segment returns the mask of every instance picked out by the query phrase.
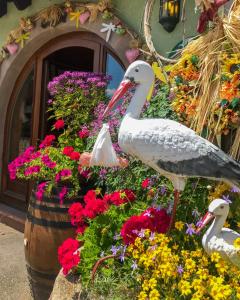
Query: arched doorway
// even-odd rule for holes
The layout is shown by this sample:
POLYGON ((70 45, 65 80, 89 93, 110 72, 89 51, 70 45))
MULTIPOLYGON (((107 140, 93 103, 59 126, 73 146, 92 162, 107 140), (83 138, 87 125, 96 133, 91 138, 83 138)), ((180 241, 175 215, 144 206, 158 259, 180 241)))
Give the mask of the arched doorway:
POLYGON ((14 87, 8 107, 5 125, 4 139, 3 166, 1 190, 1 201, 11 206, 19 209, 25 211, 30 191, 30 187, 27 183, 19 181, 10 181, 7 169, 8 163, 12 160, 30 144, 36 145, 50 129, 47 112, 47 104, 48 98, 47 85, 50 80, 67 70, 71 70, 107 73, 114 78, 108 88, 109 93, 116 88, 123 75, 124 70, 124 66, 112 48, 102 39, 93 33, 87 32, 73 32, 58 37, 52 40, 39 49, 31 58, 26 65, 18 78, 14 87))

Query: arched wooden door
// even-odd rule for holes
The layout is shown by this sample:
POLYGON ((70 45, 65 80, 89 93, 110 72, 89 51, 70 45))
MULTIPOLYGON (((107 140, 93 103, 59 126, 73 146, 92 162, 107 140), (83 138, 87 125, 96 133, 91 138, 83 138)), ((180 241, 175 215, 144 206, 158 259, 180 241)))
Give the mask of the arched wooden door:
POLYGON ((52 78, 68 70, 69 71, 75 70, 80 71, 99 72, 108 74, 112 76, 113 80, 107 89, 110 93, 116 88, 123 75, 124 67, 113 50, 108 47, 104 40, 94 34, 86 32, 77 32, 61 36, 53 40, 37 51, 29 61, 20 75, 15 85, 8 107, 8 115, 5 127, 5 149, 3 157, 3 171, 0 200, 9 205, 24 211, 26 208, 31 186, 25 182, 18 180, 10 180, 8 173, 8 163, 16 157, 29 145, 37 145, 39 141, 49 130, 47 110, 47 102, 48 98, 47 85, 52 78))

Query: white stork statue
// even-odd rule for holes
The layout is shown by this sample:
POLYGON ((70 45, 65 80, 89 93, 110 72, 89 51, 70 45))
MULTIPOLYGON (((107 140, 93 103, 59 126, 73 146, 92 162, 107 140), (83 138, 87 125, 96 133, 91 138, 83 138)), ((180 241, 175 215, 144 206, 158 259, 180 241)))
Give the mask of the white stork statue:
POLYGON ((128 67, 123 80, 110 101, 104 113, 105 117, 133 84, 136 83, 137 87, 120 126, 118 138, 118 142, 122 150, 126 153, 138 158, 144 163, 154 169, 162 175, 166 177, 172 182, 174 189, 174 203, 171 220, 169 229, 173 224, 179 199, 179 194, 184 188, 186 183, 186 179, 190 177, 202 177, 217 180, 224 181, 233 185, 238 185, 240 181, 240 164, 235 161, 214 145, 198 135, 191 129, 177 122, 166 119, 139 119, 143 107, 150 89, 154 81, 154 73, 150 65, 143 61, 136 61, 128 67))
POLYGON ((198 228, 196 232, 198 232, 212 220, 214 220, 210 227, 206 232, 203 237, 202 242, 203 247, 208 254, 211 254, 215 252, 219 253, 222 258, 232 263, 240 268, 240 249, 234 248, 234 241, 238 238, 240 238, 240 234, 232 230, 227 228, 223 228, 225 222, 227 218, 229 211, 229 204, 225 200, 219 199, 214 199, 210 204, 208 210, 206 214, 202 219, 198 228))

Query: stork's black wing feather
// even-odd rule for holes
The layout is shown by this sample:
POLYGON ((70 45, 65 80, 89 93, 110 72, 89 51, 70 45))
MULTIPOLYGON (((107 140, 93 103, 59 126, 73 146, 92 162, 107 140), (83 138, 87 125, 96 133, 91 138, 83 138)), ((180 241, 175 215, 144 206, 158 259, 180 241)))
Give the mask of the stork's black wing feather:
POLYGON ((229 181, 240 181, 240 164, 235 161, 226 155, 222 150, 210 152, 206 155, 191 159, 187 160, 177 161, 174 162, 170 161, 164 161, 158 160, 157 165, 162 169, 168 172, 180 175, 191 177, 203 177, 221 179, 225 179, 229 181))

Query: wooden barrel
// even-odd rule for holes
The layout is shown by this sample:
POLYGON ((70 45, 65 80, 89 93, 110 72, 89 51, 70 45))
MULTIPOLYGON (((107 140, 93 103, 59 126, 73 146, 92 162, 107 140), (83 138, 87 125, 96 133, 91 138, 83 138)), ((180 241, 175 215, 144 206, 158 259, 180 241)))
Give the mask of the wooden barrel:
POLYGON ((58 196, 53 196, 50 198, 44 197, 42 201, 36 200, 35 194, 33 191, 30 201, 25 224, 24 238, 25 256, 29 281, 32 295, 35 300, 48 300, 51 293, 55 279, 60 270, 60 266, 58 262, 58 248, 64 240, 70 237, 75 237, 75 231, 70 222, 70 218, 68 214, 68 210, 70 205, 75 202, 80 201, 80 199, 66 199, 62 205, 60 205, 58 196))

